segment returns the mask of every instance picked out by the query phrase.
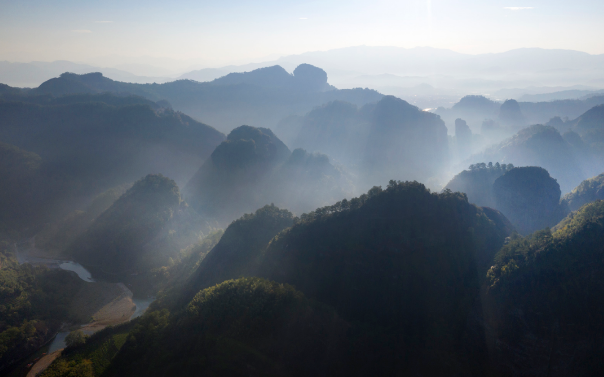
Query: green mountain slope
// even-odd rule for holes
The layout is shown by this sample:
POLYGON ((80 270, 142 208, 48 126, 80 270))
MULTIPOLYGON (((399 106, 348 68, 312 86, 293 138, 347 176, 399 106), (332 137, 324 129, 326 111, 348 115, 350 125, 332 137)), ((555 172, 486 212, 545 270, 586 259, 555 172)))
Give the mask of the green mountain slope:
POLYGON ((331 165, 327 156, 307 153, 303 150, 297 150, 292 153, 270 129, 242 126, 231 131, 226 140, 218 146, 185 187, 184 192, 189 203, 203 216, 216 221, 220 224, 226 224, 246 213, 252 212, 268 203, 274 203, 279 206, 299 213, 344 196, 352 189, 343 172, 331 165))
POLYGON ((181 198, 178 187, 174 181, 160 175, 149 175, 135 183, 132 187, 95 220, 87 230, 73 242, 68 252, 84 265, 92 267, 98 271, 111 274, 122 274, 148 270, 166 265, 170 257, 175 255, 183 248, 195 242, 202 229, 205 229, 204 223, 192 212, 181 198))
POLYGON ((584 205, 597 200, 604 200, 604 173, 584 181, 569 193, 562 198, 562 202, 566 203, 571 211, 576 211, 584 205))
POLYGON ((41 156, 45 165, 56 173, 75 180, 89 190, 107 189, 116 185, 133 181, 146 174, 161 173, 172 176, 180 182, 185 182, 224 138, 222 134, 211 127, 195 121, 187 116, 137 98, 116 96, 104 94, 96 96, 72 96, 46 102, 42 104, 23 102, 0 101, 0 139, 41 156))
POLYGON ((202 83, 189 80, 179 80, 163 84, 137 84, 115 81, 104 77, 99 72, 81 75, 65 73, 59 77, 47 81, 29 92, 33 95, 50 94, 57 96, 83 93, 94 94, 107 92, 116 93, 126 93, 144 97, 152 101, 167 100, 178 110, 212 125, 224 133, 243 124, 274 126, 281 119, 293 113, 305 112, 310 110, 315 106, 335 100, 343 100, 359 105, 377 101, 383 96, 372 89, 354 89, 338 90, 326 84, 327 78, 322 76, 322 70, 311 66, 301 65, 291 76, 278 66, 260 69, 251 72, 231 74, 211 82, 202 83))
POLYGON ((514 239, 498 253, 495 265, 489 270, 485 300, 487 324, 492 329, 486 333, 490 335, 493 371, 495 376, 517 374, 519 370, 527 371, 521 375, 534 376, 547 374, 584 376, 599 375, 603 372, 601 339, 604 334, 604 295, 602 278, 604 271, 604 201, 595 201, 584 206, 577 212, 571 214, 553 229, 537 232, 528 237, 514 239))

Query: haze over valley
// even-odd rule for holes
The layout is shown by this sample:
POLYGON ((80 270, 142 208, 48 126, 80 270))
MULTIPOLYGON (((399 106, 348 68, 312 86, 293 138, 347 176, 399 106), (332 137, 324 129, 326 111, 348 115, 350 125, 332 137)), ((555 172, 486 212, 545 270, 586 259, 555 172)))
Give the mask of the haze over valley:
POLYGON ((0 3, 0 376, 367 376, 592 376, 604 373, 604 55, 600 39, 604 6, 591 0, 521 4, 467 0, 443 3, 426 0, 411 2, 242 3, 130 2, 124 4, 0 3))

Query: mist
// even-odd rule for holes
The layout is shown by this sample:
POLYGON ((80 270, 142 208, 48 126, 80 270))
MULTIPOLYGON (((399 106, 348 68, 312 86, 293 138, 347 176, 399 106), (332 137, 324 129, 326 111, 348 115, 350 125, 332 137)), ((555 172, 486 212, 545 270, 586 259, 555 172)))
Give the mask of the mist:
POLYGON ((0 4, 0 305, 0 374, 10 376, 369 376, 590 376, 603 374, 604 298, 604 54, 599 38, 604 7, 594 1, 517 3, 461 1, 278 3, 270 1, 210 3, 46 3, 0 4))

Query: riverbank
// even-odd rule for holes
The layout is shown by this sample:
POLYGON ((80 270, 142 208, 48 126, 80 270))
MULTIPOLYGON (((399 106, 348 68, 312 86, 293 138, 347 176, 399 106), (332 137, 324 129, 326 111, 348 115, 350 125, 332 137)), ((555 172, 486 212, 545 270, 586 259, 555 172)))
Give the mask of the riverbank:
POLYGON ((73 272, 82 280, 86 282, 73 297, 67 313, 70 323, 64 325, 63 330, 56 335, 50 346, 52 352, 38 360, 31 368, 26 376, 34 376, 43 372, 60 354, 65 345, 64 340, 69 331, 80 329, 86 334, 90 335, 107 327, 117 325, 129 321, 135 312, 137 307, 133 300, 133 292, 123 283, 95 281, 88 270, 76 262, 64 259, 58 255, 51 255, 42 250, 35 247, 35 238, 14 245, 14 251, 19 264, 27 263, 36 266, 43 266, 53 269, 60 269, 73 272))
POLYGON ((61 355, 62 350, 58 350, 56 351, 44 356, 34 364, 28 373, 26 377, 35 377, 42 373, 42 372, 48 368, 52 362, 61 355))

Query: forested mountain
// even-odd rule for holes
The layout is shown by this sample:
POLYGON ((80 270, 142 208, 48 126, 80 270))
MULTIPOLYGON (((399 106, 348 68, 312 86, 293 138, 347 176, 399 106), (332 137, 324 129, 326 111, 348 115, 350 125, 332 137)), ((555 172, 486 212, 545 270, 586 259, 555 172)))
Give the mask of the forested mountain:
POLYGON ((230 224, 218 243, 203 260, 191 279, 185 293, 188 300, 200 290, 211 287, 224 281, 242 276, 256 276, 266 248, 271 240, 284 229, 290 227, 294 224, 294 217, 289 211, 277 208, 273 205, 268 205, 251 214, 247 214, 230 224))
POLYGON ((72 348, 48 369, 46 376, 60 375, 88 368, 108 376, 212 373, 222 375, 390 375, 544 375, 594 375, 601 371, 601 282, 604 207, 599 200, 568 216, 552 230, 539 231, 525 238, 513 234, 504 245, 510 230, 500 212, 469 205, 464 196, 447 191, 441 194, 430 193, 421 184, 391 182, 387 189, 374 188, 367 194, 293 219, 290 213, 270 205, 233 223, 200 266, 186 288, 176 300, 172 290, 137 323, 106 331, 80 347, 72 348), (97 350, 116 339, 114 334, 129 334, 118 352, 99 354, 97 350))
POLYGON ((480 163, 471 165, 468 170, 464 170, 452 178, 445 188, 454 192, 460 192, 466 194, 469 202, 478 206, 484 206, 492 208, 496 208, 495 200, 493 196, 493 184, 495 180, 513 168, 513 165, 502 164, 489 162, 488 165, 484 163, 480 163))
POLYGON ((601 340, 604 335, 604 295, 602 278, 604 274, 604 201, 596 201, 584 206, 576 213, 571 214, 551 231, 547 230, 537 232, 526 238, 515 238, 500 251, 495 259, 495 264, 487 274, 486 294, 483 303, 487 340, 489 344, 491 375, 498 376, 520 375, 527 376, 552 375, 596 376, 603 373, 601 340))
MULTIPOLYGON (((44 217, 45 211, 55 211, 59 217, 79 207, 90 198, 109 188, 125 183, 129 183, 149 173, 164 173, 182 183, 187 181, 210 153, 224 138, 223 134, 184 115, 139 97, 119 97, 108 94, 96 95, 79 95, 56 98, 47 96, 22 98, 24 101, 0 100, 0 140, 36 154, 36 163, 22 167, 5 156, 2 163, 8 166, 3 174, 10 174, 15 178, 6 178, 6 183, 27 178, 29 183, 20 183, 16 195, 29 195, 29 200, 11 201, 5 205, 22 203, 36 207, 39 216, 44 217), (44 205, 34 202, 40 198, 47 198, 44 205), (35 170, 37 175, 35 184, 31 181, 35 170), (53 208, 46 209, 47 202, 52 202, 53 208), (27 194, 28 189, 37 193, 27 194)), ((23 217, 28 208, 17 215, 23 217)), ((9 207, 3 207, 2 212, 7 213, 9 207)))
POLYGON ((584 181, 570 192, 563 197, 562 200, 568 206, 571 211, 576 211, 584 205, 597 200, 604 200, 604 173, 591 178, 584 181))
POLYGON ((286 135, 289 145, 325 153, 359 173, 362 187, 368 186, 370 182, 386 182, 393 177, 402 179, 426 181, 442 172, 448 161, 449 150, 446 127, 439 117, 431 113, 423 111, 407 102, 392 96, 386 96, 375 104, 368 104, 359 109, 353 104, 341 102, 332 102, 316 108, 302 117, 288 117, 279 124, 276 133, 286 135))
POLYGON ((586 178, 586 171, 589 165, 580 158, 583 151, 578 150, 561 135, 553 126, 534 125, 520 131, 512 137, 492 147, 488 148, 483 152, 470 157, 471 162, 488 161, 506 162, 518 166, 539 166, 545 168, 558 182, 563 193, 567 193, 575 187, 586 178))
POLYGON ((231 131, 226 141, 219 145, 186 186, 184 192, 188 202, 204 217, 217 221, 221 224, 227 223, 247 212, 251 212, 265 204, 272 203, 299 213, 345 196, 351 188, 342 173, 331 165, 327 156, 307 153, 303 150, 297 150, 292 153, 269 129, 242 126, 231 131))
POLYGON ((361 197, 319 209, 296 220, 287 212, 270 206, 234 222, 200 266, 192 281, 184 306, 160 310, 162 304, 143 318, 106 371, 110 375, 162 375, 166 373, 185 374, 193 370, 220 373, 262 375, 351 375, 417 373, 436 374, 446 371, 466 374, 479 371, 481 366, 470 360, 474 348, 464 346, 467 318, 478 296, 480 285, 495 253, 503 243, 509 231, 502 225, 503 217, 495 211, 484 211, 468 203, 462 195, 450 193, 432 194, 420 184, 391 182, 386 190, 376 187, 361 197), (222 281, 227 279, 252 274, 267 277, 276 282, 252 278, 222 281), (220 285, 195 292, 216 282, 220 285), (292 283, 299 292, 282 283, 292 283), (270 238, 284 228, 270 243, 270 238))
POLYGON ((226 132, 243 124, 273 127, 281 119, 293 113, 302 113, 310 110, 315 106, 335 100, 341 100, 360 105, 377 101, 383 96, 374 90, 364 89, 355 89, 337 90, 327 84, 327 76, 323 70, 306 64, 301 64, 291 75, 278 66, 242 73, 233 73, 213 81, 203 83, 187 80, 180 80, 163 84, 135 84, 116 81, 106 78, 100 72, 80 75, 65 72, 60 77, 49 80, 28 92, 30 95, 49 94, 56 96, 84 93, 88 94, 110 92, 116 94, 129 94, 141 96, 153 101, 166 100, 176 109, 226 132))
POLYGON ((21 149, 12 145, 0 143, 0 233, 12 229, 39 224, 38 212, 45 212, 40 208, 48 204, 50 192, 40 187, 46 180, 41 170, 41 159, 39 155, 21 149))
POLYGON ((174 181, 160 175, 149 175, 138 181, 94 221, 87 230, 78 237, 68 248, 68 252, 83 264, 101 272, 116 275, 149 270, 167 265, 169 258, 177 255, 181 249, 195 242, 202 233, 208 230, 207 224, 196 215, 181 198, 178 187, 174 181))
POLYGON ((492 187, 495 207, 504 214, 521 234, 529 234, 535 231, 556 225, 568 213, 568 209, 564 204, 560 204, 560 186, 549 174, 546 170, 540 167, 517 167, 506 172, 495 180, 492 187))

